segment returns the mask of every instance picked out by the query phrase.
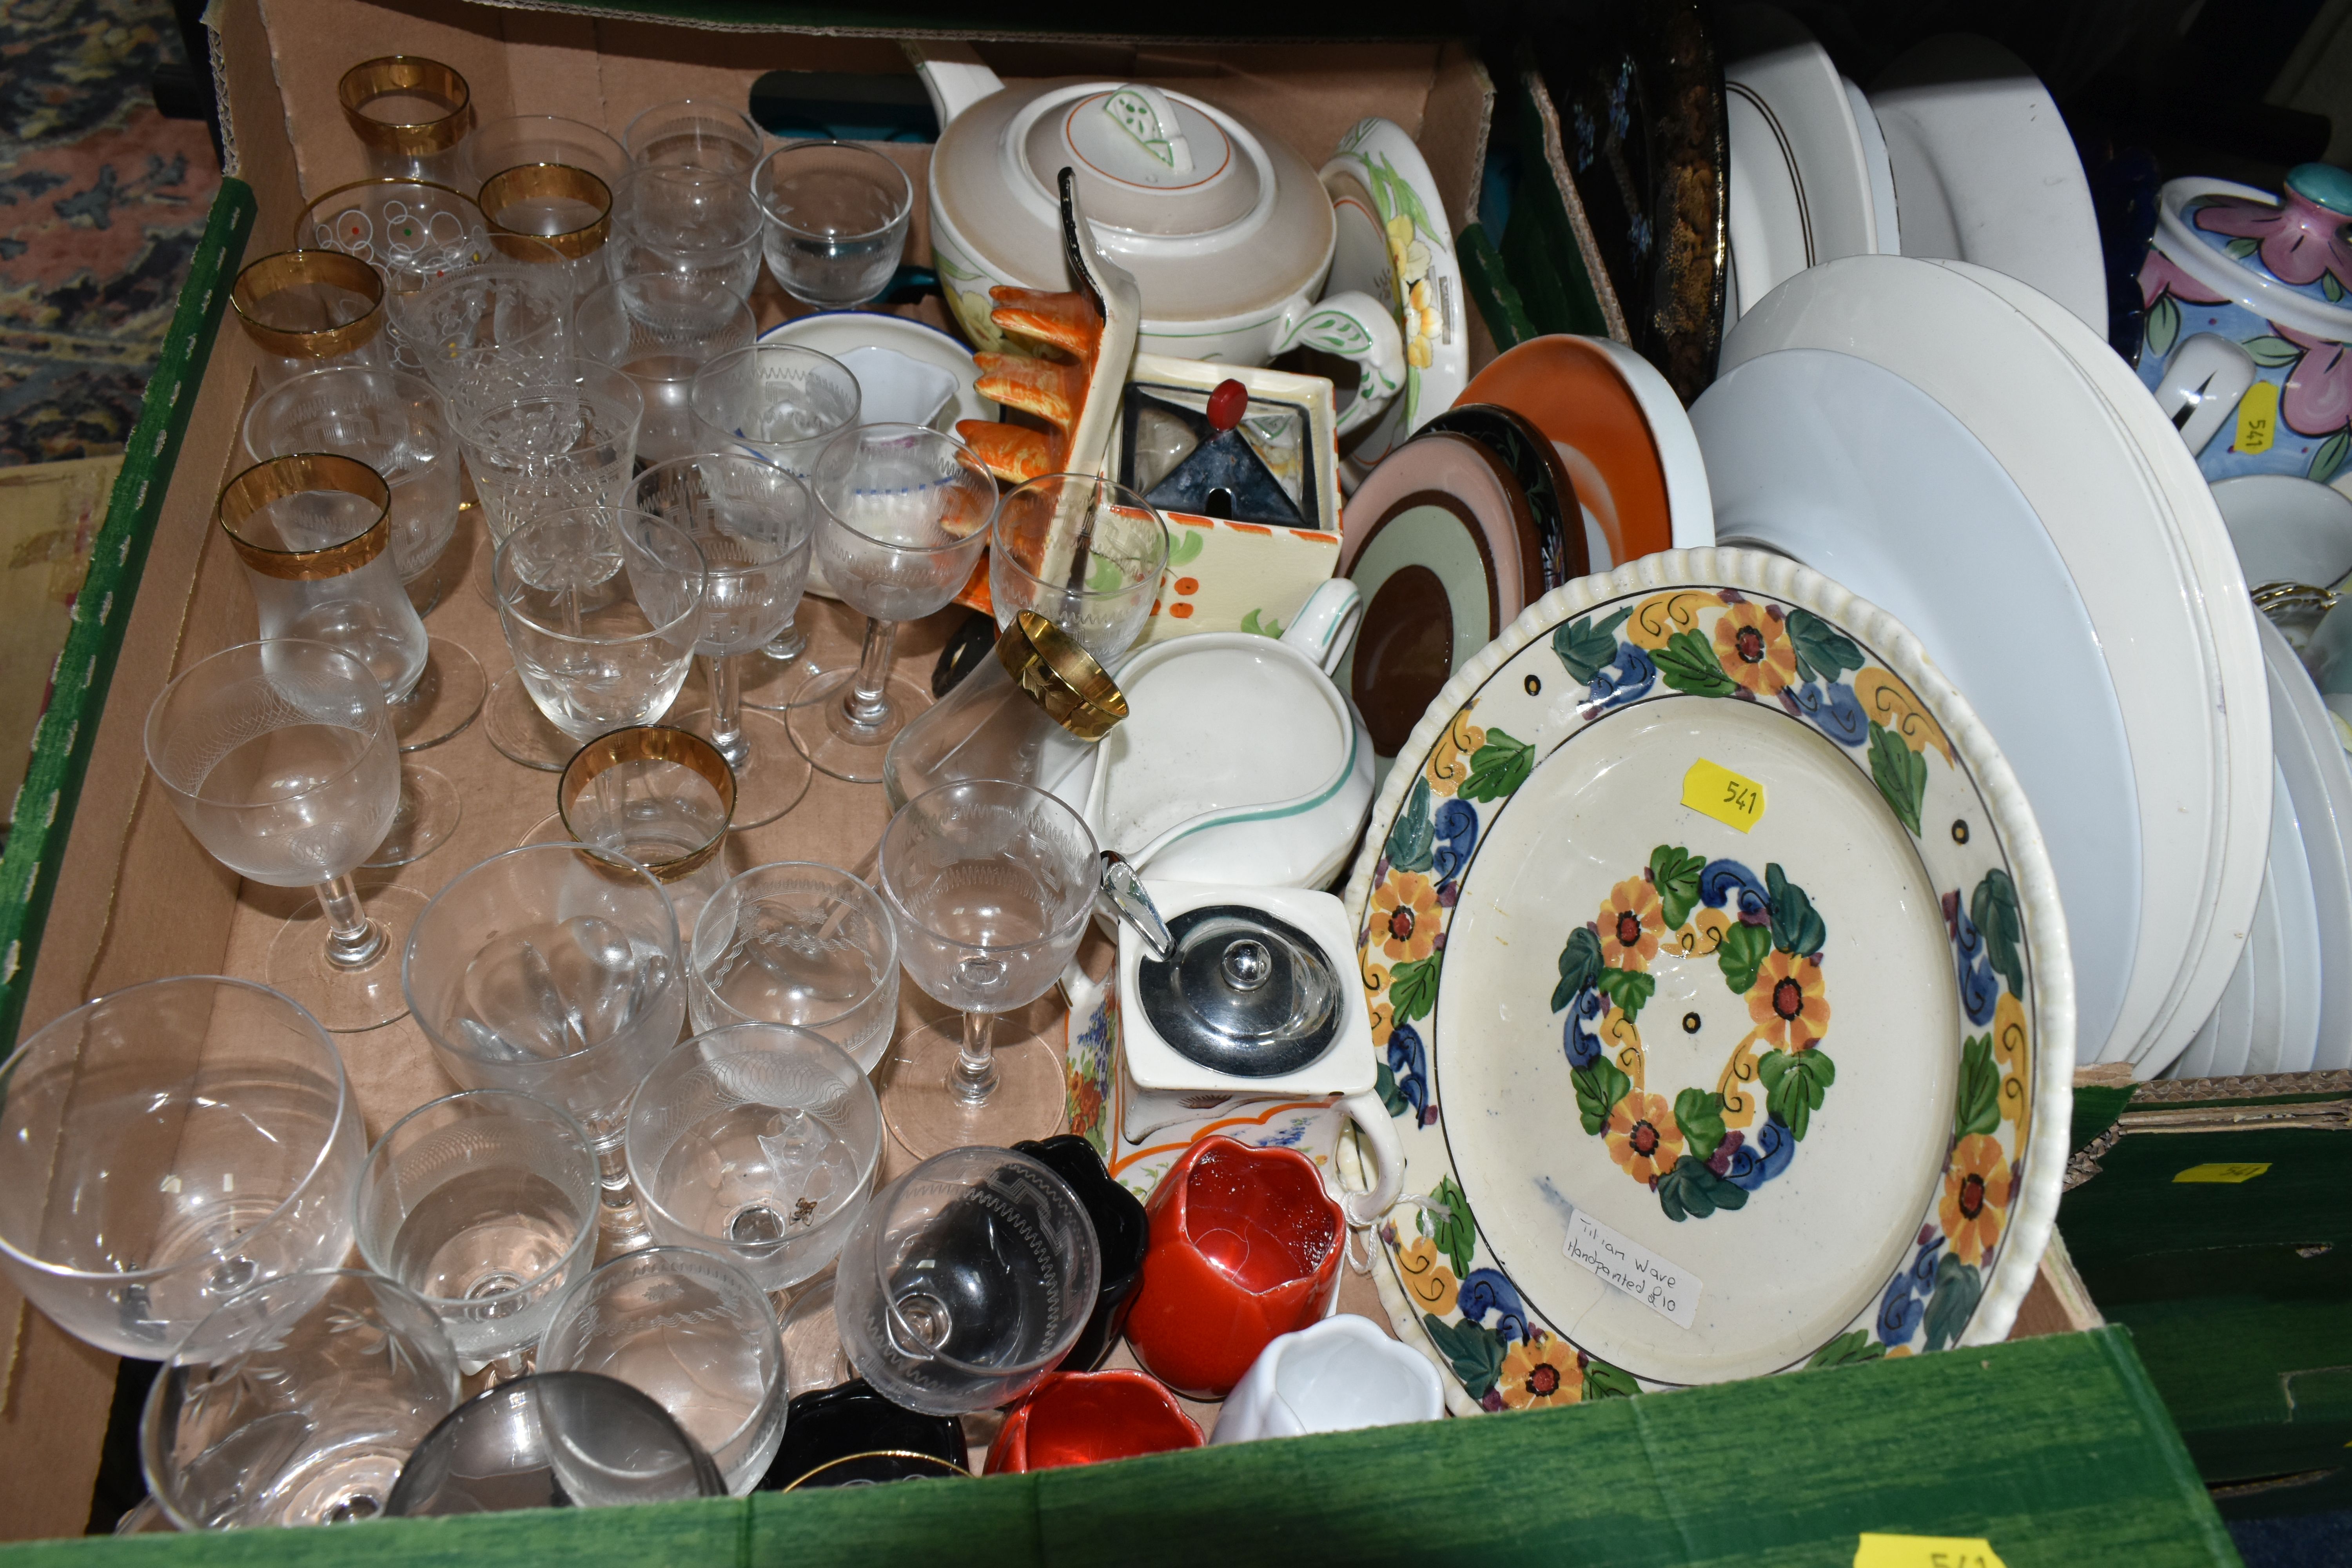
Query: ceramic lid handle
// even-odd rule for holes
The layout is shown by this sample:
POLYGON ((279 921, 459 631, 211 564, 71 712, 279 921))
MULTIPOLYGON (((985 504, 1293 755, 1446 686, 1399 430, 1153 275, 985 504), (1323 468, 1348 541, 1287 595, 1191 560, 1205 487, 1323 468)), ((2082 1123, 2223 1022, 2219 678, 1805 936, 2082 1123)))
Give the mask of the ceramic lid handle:
POLYGON ((1135 139, 1153 159, 1179 174, 1192 173, 1194 166, 1188 142, 1181 130, 1173 105, 1160 89, 1137 84, 1121 85, 1106 98, 1102 111, 1135 139))

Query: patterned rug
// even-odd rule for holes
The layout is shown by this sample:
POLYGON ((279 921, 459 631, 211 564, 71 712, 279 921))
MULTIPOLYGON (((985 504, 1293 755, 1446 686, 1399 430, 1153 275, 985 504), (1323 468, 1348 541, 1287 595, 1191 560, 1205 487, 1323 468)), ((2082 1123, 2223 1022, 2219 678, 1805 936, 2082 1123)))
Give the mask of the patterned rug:
POLYGON ((180 58, 178 35, 165 0, 0 0, 0 468, 119 452, 136 418, 141 396, 220 177, 206 132, 200 121, 164 120, 152 106, 149 84, 158 62, 180 58))

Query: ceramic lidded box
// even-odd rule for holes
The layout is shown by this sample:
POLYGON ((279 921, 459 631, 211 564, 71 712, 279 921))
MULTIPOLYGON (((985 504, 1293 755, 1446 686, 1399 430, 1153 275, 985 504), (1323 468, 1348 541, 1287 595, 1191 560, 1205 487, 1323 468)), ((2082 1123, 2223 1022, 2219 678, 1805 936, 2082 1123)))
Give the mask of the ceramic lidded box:
POLYGON ((2147 319, 2138 374, 2179 426, 2210 481, 2252 473, 2284 473, 2328 483, 2352 473, 2352 359, 2345 354, 2352 323, 2352 173, 2308 163, 2290 171, 2283 197, 2226 181, 2195 178, 2170 181, 2161 190, 2158 229, 2139 275, 2147 319))

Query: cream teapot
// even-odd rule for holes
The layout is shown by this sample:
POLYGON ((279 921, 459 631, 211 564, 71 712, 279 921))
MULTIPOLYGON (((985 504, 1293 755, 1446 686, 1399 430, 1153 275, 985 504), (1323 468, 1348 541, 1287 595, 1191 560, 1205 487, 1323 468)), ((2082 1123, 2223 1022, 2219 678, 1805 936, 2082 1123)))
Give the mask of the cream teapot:
POLYGON ((1068 289, 1055 182, 1063 167, 1074 169, 1088 220, 1105 251, 1133 274, 1144 298, 1143 352, 1240 365, 1260 365, 1293 347, 1307 346, 1354 362, 1360 379, 1337 424, 1342 434, 1373 419, 1397 393, 1405 375, 1402 341, 1389 308, 1354 290, 1317 299, 1330 268, 1337 234, 1333 210, 1312 164, 1246 120, 1188 95, 1138 83, 1055 79, 1007 88, 967 46, 929 42, 908 46, 943 127, 930 163, 928 190, 933 258, 947 300, 966 333, 984 350, 1007 347, 989 314, 992 286, 1068 289))

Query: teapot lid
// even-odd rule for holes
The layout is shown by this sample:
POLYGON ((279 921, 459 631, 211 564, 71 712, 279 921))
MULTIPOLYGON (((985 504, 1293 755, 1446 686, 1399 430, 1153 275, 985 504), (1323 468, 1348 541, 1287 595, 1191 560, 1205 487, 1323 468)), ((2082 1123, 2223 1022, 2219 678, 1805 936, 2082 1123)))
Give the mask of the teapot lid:
POLYGON ((1320 946, 1302 930, 1265 911, 1240 905, 1215 904, 1187 910, 1167 921, 1174 944, 1167 960, 1145 958, 1138 972, 1138 990, 1149 1023, 1168 1046, 1188 1060, 1220 1072, 1248 1078, 1275 1078, 1307 1066, 1328 1049, 1339 1030, 1342 1010, 1339 979, 1320 946))
POLYGON ((1201 106, 1148 85, 1117 83, 1044 106, 1023 136, 1024 155, 1032 173, 1045 188, 1054 189, 1060 168, 1072 168, 1091 220, 1152 236, 1186 236, 1219 230, 1248 216, 1271 178, 1259 150, 1237 143, 1201 106))

